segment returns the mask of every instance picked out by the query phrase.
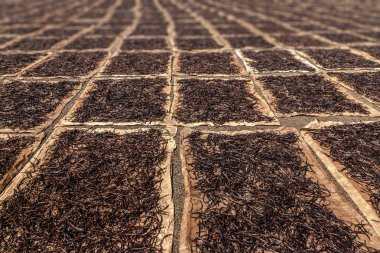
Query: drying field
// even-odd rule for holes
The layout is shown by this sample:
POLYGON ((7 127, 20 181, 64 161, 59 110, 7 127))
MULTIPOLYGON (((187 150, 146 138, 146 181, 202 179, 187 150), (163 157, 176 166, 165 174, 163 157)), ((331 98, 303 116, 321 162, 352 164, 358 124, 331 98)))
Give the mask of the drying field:
POLYGON ((259 0, 0 0, 0 252, 328 252, 380 252, 380 2, 376 0, 361 1, 349 0, 293 1, 259 0))

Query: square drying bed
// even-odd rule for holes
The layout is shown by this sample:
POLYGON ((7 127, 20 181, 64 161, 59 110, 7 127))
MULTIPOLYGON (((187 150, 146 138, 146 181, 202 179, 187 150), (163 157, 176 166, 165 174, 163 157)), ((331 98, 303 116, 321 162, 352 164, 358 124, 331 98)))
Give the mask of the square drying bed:
POLYGON ((118 125, 157 124, 164 124, 170 108, 170 87, 167 78, 135 78, 133 79, 116 79, 98 80, 90 84, 74 106, 69 114, 65 119, 64 124, 69 125, 118 125))
POLYGON ((3 49, 4 50, 11 50, 28 51, 32 51, 47 50, 54 46, 56 44, 62 40, 59 38, 43 38, 39 37, 37 38, 27 38, 19 41, 10 45, 3 49))
POLYGON ((65 49, 74 49, 78 50, 93 49, 107 49, 112 43, 115 39, 116 38, 110 37, 79 37, 65 46, 65 49))
POLYGON ((203 75, 239 75, 242 73, 242 69, 239 65, 237 57, 231 53, 227 52, 196 53, 188 53, 182 52, 177 56, 175 66, 176 72, 180 74, 203 75))
POLYGON ((196 38, 176 38, 176 47, 181 50, 189 50, 187 51, 196 50, 217 49, 219 49, 223 47, 223 46, 219 44, 216 40, 211 37, 200 37, 196 38))
POLYGON ((100 65, 100 64, 105 58, 107 54, 106 52, 63 52, 53 56, 29 70, 27 72, 24 76, 37 77, 52 77, 67 76, 71 77, 76 76, 87 76, 96 70, 100 65))
POLYGON ((122 50, 165 50, 169 48, 167 39, 163 38, 127 38, 127 39, 123 41, 122 48, 122 50))
POLYGON ((300 60, 299 58, 289 51, 283 50, 264 50, 260 51, 248 50, 242 50, 241 53, 242 57, 245 61, 250 69, 255 72, 270 72, 274 71, 289 72, 299 71, 303 72, 310 71, 314 71, 314 69, 300 60))
POLYGON ((79 90, 80 86, 79 82, 63 81, 54 82, 36 81, 11 81, 7 83, 0 84, 0 128, 2 132, 38 132, 44 129, 60 114, 62 109, 79 90))
POLYGON ((175 146, 172 135, 168 130, 146 129, 123 130, 113 129, 87 129, 57 128, 42 147, 0 196, 0 223, 3 229, 1 236, 3 242, 0 246, 2 251, 7 252, 23 245, 30 248, 29 236, 33 234, 34 250, 43 252, 48 248, 52 251, 59 251, 63 248, 80 248, 86 251, 102 251, 106 252, 129 251, 140 251, 142 247, 158 251, 169 252, 172 246, 173 222, 174 215, 173 208, 170 169, 172 153, 175 146))
POLYGON ((232 47, 237 48, 251 47, 254 48, 271 48, 275 46, 269 42, 264 38, 261 36, 227 36, 229 37, 224 37, 231 45, 232 47))
POLYGON ((323 248, 340 248, 343 252, 352 250, 365 251, 367 245, 380 250, 378 230, 371 226, 377 221, 367 221, 367 213, 361 214, 352 202, 315 158, 296 130, 285 129, 230 132, 196 131, 186 128, 181 131, 180 150, 185 190, 186 194, 181 226, 179 252, 213 251, 220 252, 253 252, 278 251, 291 245, 294 252, 313 252, 323 248), (358 234, 357 226, 363 228, 358 234))
POLYGON ((380 106, 380 72, 372 72, 350 73, 346 73, 343 72, 339 73, 330 73, 330 75, 336 77, 336 80, 341 84, 350 89, 355 91, 360 94, 364 96, 372 102, 380 106))
POLYGON ((293 76, 267 76, 258 78, 258 84, 272 107, 274 108, 276 115, 281 116, 310 115, 322 116, 337 115, 379 115, 379 113, 373 109, 356 100, 340 87, 334 84, 320 75, 297 75, 293 76))
POLYGON ((111 59, 106 68, 102 73, 104 75, 148 75, 167 74, 169 71, 170 62, 171 54, 169 53, 121 53, 121 54, 111 59))
POLYGON ((376 68, 380 68, 380 64, 373 61, 367 59, 362 56, 353 53, 349 50, 343 49, 310 49, 302 51, 306 54, 319 65, 323 68, 331 70, 336 69, 345 69, 376 68))
POLYGON ((46 55, 40 54, 0 54, 0 75, 15 74, 19 72, 23 69, 35 62, 46 55))
POLYGON ((172 110, 173 118, 176 124, 191 126, 206 125, 227 125, 231 126, 244 125, 252 126, 257 125, 275 125, 279 123, 274 119, 273 114, 264 100, 258 96, 253 87, 252 82, 245 80, 202 79, 178 79, 174 89, 175 93, 172 110))

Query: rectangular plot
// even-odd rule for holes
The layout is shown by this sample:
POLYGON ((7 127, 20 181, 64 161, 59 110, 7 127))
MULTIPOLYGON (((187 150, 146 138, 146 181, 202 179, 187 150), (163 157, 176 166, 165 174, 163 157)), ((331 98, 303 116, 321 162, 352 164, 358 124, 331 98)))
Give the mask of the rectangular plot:
POLYGON ((169 48, 167 40, 164 38, 149 38, 147 39, 127 39, 123 42, 122 49, 123 50, 164 50, 169 48))
POLYGON ((365 96, 373 102, 380 104, 380 72, 365 72, 361 73, 331 73, 330 75, 336 76, 340 82, 348 86, 349 88, 353 89, 360 94, 365 96))
POLYGON ((380 188, 379 184, 380 176, 380 142, 380 123, 376 122, 358 123, 345 124, 337 122, 311 122, 302 133, 305 140, 313 149, 319 158, 326 166, 329 171, 349 194, 352 200, 356 203, 360 210, 367 216, 367 220, 373 222, 379 233, 380 229, 378 221, 380 218, 380 188))
POLYGON ((172 235, 173 205, 171 200, 170 169, 171 154, 174 147, 173 139, 167 134, 158 130, 126 130, 104 129, 100 130, 70 129, 58 129, 48 141, 48 143, 36 158, 38 165, 26 167, 15 179, 10 186, 0 198, 0 222, 2 229, 0 236, 0 251, 7 252, 22 249, 29 252, 36 251, 74 251, 80 249, 86 251, 116 252, 120 251, 135 252, 142 249, 154 252, 163 251, 168 252, 171 248, 172 235), (20 190, 14 191, 18 185, 20 190))
POLYGON ((154 26, 156 25, 139 25, 141 26, 137 26, 137 28, 133 31, 131 35, 134 36, 134 35, 139 36, 137 35, 155 36, 164 36, 168 35, 167 28, 166 26, 160 25, 154 26))
POLYGON ((293 54, 288 51, 282 50, 274 50, 252 51, 245 50, 241 52, 248 63, 248 64, 253 70, 261 72, 270 71, 314 71, 314 69, 297 59, 293 54))
POLYGON ((195 26, 194 28, 188 27, 190 28, 185 29, 177 27, 176 28, 176 34, 178 37, 191 36, 211 36, 211 33, 206 29, 201 27, 195 26))
POLYGON ((24 136, 8 135, 0 134, 0 194, 6 186, 18 172, 23 164, 31 157, 31 153, 36 146, 36 139, 31 136, 24 136))
POLYGON ((288 35, 276 36, 274 38, 286 46, 295 47, 325 47, 330 45, 330 44, 321 40, 315 38, 309 35, 290 35, 286 34, 288 35))
POLYGON ((75 49, 79 50, 90 49, 105 49, 109 47, 112 43, 114 40, 114 38, 108 37, 97 37, 93 38, 87 37, 82 37, 73 41, 64 47, 67 49, 75 49))
POLYGON ((123 53, 113 58, 112 58, 110 62, 103 73, 103 74, 118 75, 136 75, 159 74, 166 74, 169 70, 169 66, 171 54, 169 53, 123 53))
POLYGON ((233 80, 211 79, 204 80, 196 79, 182 79, 177 82, 178 86, 175 87, 175 96, 173 110, 173 118, 182 124, 191 125, 258 125, 275 124, 273 114, 262 99, 256 94, 250 82, 243 80, 233 80))
POLYGON ((365 251, 367 245, 379 249, 379 236, 372 227, 343 194, 339 194, 339 190, 324 169, 320 167, 307 148, 300 140, 297 134, 291 131, 219 132, 202 132, 186 130, 181 133, 182 170, 184 175, 186 191, 185 205, 181 228, 180 252, 269 252, 287 249, 292 252, 311 252, 320 250, 328 252, 337 249, 343 251, 365 251), (369 234, 374 235, 367 238, 369 234))
POLYGON ((38 27, 18 27, 14 28, 9 28, 4 30, 3 33, 6 34, 26 34, 30 33, 35 32, 41 28, 38 27))
POLYGON ((39 76, 43 77, 48 76, 85 76, 89 74, 95 70, 99 65, 102 60, 106 57, 107 53, 105 52, 63 52, 65 53, 60 53, 39 65, 28 71, 25 75, 28 76, 39 76))
POLYGON ((4 83, 0 85, 0 129, 12 131, 38 131, 42 130, 56 118, 65 105, 78 91, 80 83, 63 81, 59 82, 27 82, 13 81, 8 83, 4 83))
POLYGON ((60 42, 60 38, 27 38, 25 39, 20 41, 12 44, 3 49, 6 50, 14 50, 27 51, 32 50, 30 51, 37 50, 47 50, 49 49, 59 42, 60 42))
POLYGON ((97 81, 88 87, 83 98, 80 99, 78 104, 73 109, 73 116, 69 116, 69 121, 90 124, 124 124, 128 125, 133 124, 150 123, 148 124, 163 122, 169 110, 170 104, 170 87, 168 81, 164 78, 145 78, 141 79, 115 80, 103 80, 97 81))
POLYGON ((358 46, 354 48, 365 52, 371 56, 380 60, 380 46, 358 46))
POLYGON ((276 110, 280 114, 285 116, 300 115, 329 115, 333 114, 344 115, 360 115, 372 113, 376 113, 373 110, 361 104, 348 95, 343 93, 342 89, 322 77, 318 75, 301 75, 299 76, 274 76, 260 77, 258 80, 260 85, 264 93, 267 97, 270 103, 276 110))
POLYGON ((178 73, 191 74, 218 74, 237 75, 241 73, 242 71, 238 64, 237 58, 231 53, 223 52, 224 53, 217 52, 219 53, 213 52, 211 53, 180 53, 177 61, 176 70, 178 73))
POLYGON ((232 27, 217 27, 218 32, 224 35, 250 35, 251 33, 250 31, 242 27, 234 26, 230 26, 232 27))
POLYGON ((340 43, 348 43, 363 42, 367 42, 370 40, 362 38, 358 36, 353 35, 349 33, 327 33, 325 34, 318 34, 322 37, 324 37, 332 41, 340 43))
POLYGON ((177 38, 176 41, 176 46, 181 50, 190 50, 188 51, 195 50, 216 49, 218 49, 224 47, 217 42, 217 41, 212 38, 207 38, 203 37, 201 38, 177 38))
POLYGON ((233 37, 225 37, 232 46, 232 47, 237 48, 251 47, 258 48, 270 48, 275 47, 261 36, 245 36, 247 37, 241 36, 235 36, 233 37))
POLYGON ((325 69, 340 69, 363 68, 379 68, 380 64, 366 59, 363 57, 352 53, 348 50, 342 49, 310 49, 306 50, 302 50, 325 69))
POLYGON ((61 38, 64 38, 69 37, 77 33, 82 29, 78 28, 71 27, 70 29, 66 28, 52 28, 45 31, 40 35, 43 36, 53 36, 61 38))
POLYGON ((14 74, 21 71, 24 68, 38 60, 40 58, 44 56, 45 55, 39 54, 0 54, 0 73, 1 75, 8 74, 14 74))

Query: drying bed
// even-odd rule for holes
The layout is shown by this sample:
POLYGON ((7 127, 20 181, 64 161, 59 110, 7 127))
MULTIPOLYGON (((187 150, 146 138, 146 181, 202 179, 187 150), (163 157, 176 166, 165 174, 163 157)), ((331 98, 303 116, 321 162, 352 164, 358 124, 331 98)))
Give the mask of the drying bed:
POLYGON ((363 51, 367 53, 371 56, 375 58, 380 59, 380 46, 356 46, 358 47, 354 47, 357 49, 363 51))
POLYGON ((216 27, 217 31, 223 35, 250 35, 251 33, 250 31, 242 27, 237 27, 231 26, 233 27, 216 27))
POLYGON ((176 69, 177 72, 183 74, 205 74, 238 75, 242 72, 239 66, 236 57, 232 53, 224 52, 212 52, 210 53, 180 53, 177 60, 176 69))
POLYGON ((75 49, 79 50, 90 49, 106 49, 111 45, 114 40, 114 38, 110 37, 80 37, 70 43, 66 46, 65 45, 65 49, 75 49))
POLYGON ((38 165, 26 167, 23 172, 17 176, 8 189, 1 197, 0 210, 0 251, 60 251, 64 250, 103 251, 140 251, 155 252, 171 249, 173 209, 171 199, 170 174, 170 154, 173 144, 170 136, 158 130, 120 130, 104 129, 100 130, 58 129, 49 141, 47 151, 39 153, 37 159, 38 165))
POLYGON ((271 105, 274 107, 276 112, 280 115, 292 116, 293 115, 328 115, 337 114, 344 115, 367 114, 374 112, 369 108, 365 107, 343 91, 340 87, 336 86, 331 82, 327 80, 322 76, 318 75, 297 75, 293 76, 267 76, 258 78, 259 84, 271 105))
POLYGON ((8 46, 4 49, 2 50, 10 50, 29 51, 47 50, 49 49, 59 42, 61 40, 58 38, 28 38, 23 40, 22 40, 12 44, 8 46))
POLYGON ((105 75, 133 75, 166 74, 169 70, 170 61, 171 55, 170 53, 123 53, 111 59, 110 63, 107 66, 103 73, 105 75))
POLYGON ((49 29, 45 31, 40 35, 42 36, 52 36, 60 38, 65 38, 73 35, 79 32, 80 30, 80 28, 71 27, 70 29, 66 28, 58 29, 54 29, 56 28, 49 29))
POLYGON ((325 34, 320 34, 321 37, 324 37, 332 41, 340 43, 349 43, 364 42, 368 42, 368 39, 365 39, 358 36, 353 35, 348 33, 329 33, 325 34))
POLYGON ((148 36, 164 36, 168 35, 166 25, 141 25, 137 27, 136 28, 131 35, 134 36, 139 36, 143 35, 148 36))
POLYGON ((201 26, 190 27, 184 28, 186 27, 178 27, 177 25, 176 30, 176 35, 180 37, 193 36, 211 36, 210 32, 206 29, 201 26))
POLYGON ((137 38, 133 39, 128 39, 123 42, 122 49, 125 50, 164 50, 168 49, 168 43, 166 39, 164 38, 137 38))
POLYGON ((0 111, 1 115, 0 120, 0 128, 3 131, 38 131, 42 130, 50 124, 52 120, 60 114, 65 104, 78 92, 79 86, 78 82, 65 81, 55 82, 49 82, 27 81, 23 82, 19 81, 11 81, 11 82, 0 84, 0 111))
POLYGON ((316 122, 308 125, 304 131, 303 137, 313 149, 321 160, 326 166, 330 172, 345 189, 362 212, 366 214, 369 221, 373 222, 379 231, 380 227, 378 223, 380 211, 380 190, 379 186, 380 174, 380 146, 379 142, 380 138, 380 124, 377 122, 357 123, 351 124, 344 124, 337 122, 331 122, 317 123, 316 122))
POLYGON ((295 47, 324 47, 329 46, 329 43, 320 40, 313 37, 309 35, 283 35, 279 36, 276 36, 275 39, 280 42, 286 46, 295 47))
POLYGON ((0 134, 0 192, 2 192, 5 187, 10 181, 18 172, 23 162, 26 162, 29 157, 30 159, 30 154, 34 147, 33 142, 34 144, 35 138, 32 136, 24 136, 8 135, 0 134))
POLYGON ((169 111, 170 101, 169 97, 170 89, 168 81, 164 78, 144 78, 140 79, 110 80, 99 80, 90 85, 85 92, 85 94, 74 108, 74 115, 69 117, 69 121, 90 124, 141 124, 145 122, 153 123, 154 122, 162 122, 169 111))
POLYGON ((106 57, 107 53, 105 52, 64 52, 58 54, 54 56, 48 60, 36 66, 30 70, 25 74, 26 76, 39 77, 69 76, 84 76, 88 75, 96 69, 99 65, 102 60, 106 57))
POLYGON ((371 252, 367 244, 370 237, 372 246, 378 247, 378 236, 371 236, 372 229, 344 196, 337 193, 336 187, 322 168, 317 165, 316 160, 312 158, 309 151, 293 131, 283 131, 229 132, 230 133, 202 132, 188 130, 181 137, 181 153, 186 191, 185 207, 181 228, 180 251, 193 252, 246 252, 287 251, 291 252, 318 251, 330 252, 338 249, 342 252, 350 251, 371 252))
POLYGON ((243 50, 242 53, 244 58, 248 64, 250 68, 256 71, 262 72, 271 71, 314 71, 314 69, 302 62, 294 56, 291 52, 283 50, 277 50, 253 51, 243 50))
POLYGON ((380 64, 369 60, 359 55, 353 53, 348 50, 344 49, 309 49, 303 51, 308 55, 314 60, 321 66, 326 69, 340 69, 361 68, 379 68, 380 64))
POLYGON ((40 58, 44 56, 43 54, 0 54, 0 73, 1 75, 8 74, 14 74, 20 71, 40 58))
POLYGON ((380 178, 380 142, 380 123, 373 123, 371 124, 361 124, 339 125, 327 127, 319 130, 311 131, 311 135, 321 146, 324 150, 328 150, 331 159, 340 163, 344 166, 344 171, 354 180, 365 187, 365 191, 369 194, 371 203, 379 215, 380 213, 380 190, 379 186, 380 178))
POLYGON ((202 37, 198 37, 200 38, 177 38, 176 41, 176 46, 181 50, 190 50, 188 51, 194 50, 213 49, 218 49, 224 47, 218 43, 212 38, 202 37))
POLYGON ((267 40, 260 36, 234 36, 232 37, 224 37, 231 45, 232 47, 237 48, 251 47, 256 48, 272 48, 273 46, 272 44, 267 41, 267 40))
POLYGON ((182 79, 177 81, 175 88, 175 94, 173 118, 179 123, 189 125, 222 125, 248 125, 273 124, 273 115, 265 103, 255 92, 250 81, 242 80, 203 79, 182 79))
POLYGON ((352 89, 353 89, 360 94, 368 98, 372 101, 380 104, 380 72, 364 72, 360 73, 331 73, 331 75, 337 77, 340 82, 352 89))

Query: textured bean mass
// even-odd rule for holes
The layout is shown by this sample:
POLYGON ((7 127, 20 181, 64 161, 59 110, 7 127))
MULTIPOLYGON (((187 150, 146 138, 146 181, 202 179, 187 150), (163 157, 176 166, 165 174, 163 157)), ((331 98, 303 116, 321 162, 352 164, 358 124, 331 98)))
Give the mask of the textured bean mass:
POLYGON ((274 97, 274 103, 278 111, 282 113, 344 113, 344 112, 368 114, 368 112, 360 105, 350 100, 342 93, 335 88, 333 84, 326 80, 322 76, 316 75, 303 75, 299 76, 277 77, 263 77, 259 79, 265 88, 269 90, 274 97))
POLYGON ((114 38, 108 37, 97 37, 95 38, 85 37, 83 38, 79 38, 75 40, 69 44, 64 48, 69 49, 105 49, 109 47, 114 40, 114 38))
POLYGON ((106 52, 66 52, 58 54, 58 55, 28 71, 25 76, 39 76, 43 77, 48 76, 77 76, 86 75, 93 71, 97 68, 100 61, 104 59, 107 54, 106 52))
POLYGON ((32 39, 25 39, 10 45, 11 46, 6 47, 5 50, 18 50, 22 51, 37 50, 45 50, 49 49, 60 41, 60 39, 56 38, 48 38, 50 39, 44 38, 34 38, 32 39))
POLYGON ((181 53, 179 57, 179 72, 187 74, 239 74, 240 70, 234 61, 233 55, 230 53, 181 53))
POLYGON ((53 112, 59 103, 72 91, 80 84, 77 83, 64 81, 55 83, 33 82, 23 82, 16 81, 9 83, 0 85, 0 128, 10 128, 31 129, 45 122, 49 113, 53 112))
POLYGON ((4 176, 15 164, 18 157, 24 148, 25 148, 33 142, 34 138, 30 137, 14 137, 5 139, 0 138, 0 182, 4 176))
POLYGON ((124 50, 159 50, 168 49, 168 45, 166 39, 162 38, 152 38, 148 39, 129 39, 125 40, 122 46, 123 51, 124 50))
POLYGON ((242 134, 232 136, 221 134, 203 134, 199 132, 193 132, 188 138, 192 160, 192 168, 190 172, 194 182, 192 186, 197 195, 203 201, 202 210, 192 210, 192 216, 197 226, 197 231, 191 243, 194 252, 339 252, 367 252, 366 246, 358 240, 358 235, 366 233, 360 224, 354 225, 347 224, 341 220, 329 209, 326 199, 329 195, 329 191, 310 178, 311 167, 302 160, 302 152, 297 144, 298 138, 293 134, 260 133, 242 134))
POLYGON ((167 100, 168 94, 164 94, 163 88, 168 85, 166 79, 161 78, 155 79, 134 79, 113 81, 109 80, 97 81, 94 86, 93 90, 91 90, 83 105, 76 112, 75 117, 78 122, 94 121, 128 122, 135 121, 155 121, 162 120, 166 113, 164 106, 167 100))
POLYGON ((210 38, 178 38, 176 41, 177 47, 182 50, 193 50, 212 49, 217 49, 222 47, 221 45, 217 43, 214 39, 210 38))
POLYGON ((324 68, 332 69, 339 68, 367 68, 380 67, 380 64, 366 59, 358 55, 354 54, 347 50, 341 49, 310 49, 303 51, 308 55, 324 68))
POLYGON ((380 103, 380 72, 369 72, 365 73, 347 73, 331 74, 336 76, 343 82, 354 88, 357 92, 379 103, 380 103))
POLYGON ((0 54, 0 74, 13 74, 18 72, 29 65, 36 61, 36 60, 42 56, 41 54, 0 54))
POLYGON ((329 44, 325 42, 312 37, 313 36, 303 35, 298 35, 294 36, 290 35, 283 35, 281 36, 276 36, 276 39, 287 46, 298 47, 315 47, 328 46, 329 44))
POLYGON ((248 58, 248 64, 254 69, 258 71, 288 71, 295 70, 312 71, 313 69, 300 61, 293 56, 290 52, 286 51, 282 51, 278 50, 279 51, 243 51, 244 56, 248 58))
POLYGON ((104 72, 104 74, 120 75, 145 74, 165 74, 168 70, 170 59, 170 53, 124 53, 112 59, 110 63, 104 72))
POLYGON ((161 252, 161 242, 156 238, 161 231, 162 218, 166 207, 160 204, 160 184, 163 171, 160 166, 166 158, 165 141, 158 130, 120 135, 109 132, 93 133, 77 130, 66 130, 58 139, 47 159, 38 169, 39 173, 34 178, 23 181, 23 188, 3 202, 0 209, 0 252, 35 252, 39 251, 66 252, 78 251, 87 252, 161 252))
POLYGON ((234 80, 202 80, 191 79, 187 80, 180 80, 178 83, 180 86, 178 90, 179 98, 178 105, 178 109, 175 114, 175 118, 182 122, 190 123, 193 122, 206 122, 210 121, 219 124, 234 121, 254 122, 267 121, 271 121, 271 119, 263 114, 257 107, 259 102, 255 96, 248 91, 248 84, 246 81, 234 80))
POLYGON ((380 214, 380 123, 375 123, 371 124, 360 124, 336 126, 329 127, 325 129, 313 131, 312 135, 323 147, 328 149, 333 160, 341 163, 344 167, 343 171, 347 173, 355 181, 364 186, 365 192, 369 194, 371 203, 375 210, 380 214))
POLYGON ((261 48, 270 48, 274 46, 271 44, 262 37, 258 36, 245 36, 247 37, 241 36, 236 36, 232 37, 226 37, 226 38, 231 45, 236 48, 250 47, 261 48))

